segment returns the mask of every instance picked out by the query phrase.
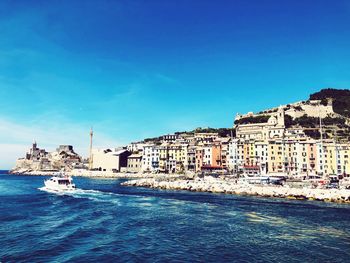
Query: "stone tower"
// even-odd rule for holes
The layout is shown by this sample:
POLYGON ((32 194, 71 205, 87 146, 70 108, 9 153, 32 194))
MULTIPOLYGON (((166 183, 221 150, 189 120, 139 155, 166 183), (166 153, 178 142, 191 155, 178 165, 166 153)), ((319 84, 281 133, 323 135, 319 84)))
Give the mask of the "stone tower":
POLYGON ((284 109, 281 105, 278 109, 277 114, 277 125, 281 127, 284 127, 285 125, 285 118, 284 109))

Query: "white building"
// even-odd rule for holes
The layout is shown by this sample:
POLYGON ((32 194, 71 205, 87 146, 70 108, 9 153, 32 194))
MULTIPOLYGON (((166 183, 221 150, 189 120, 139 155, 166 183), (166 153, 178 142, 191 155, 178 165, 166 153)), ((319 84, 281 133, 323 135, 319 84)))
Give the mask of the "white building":
POLYGON ((139 152, 143 151, 143 148, 146 144, 147 146, 147 144, 140 142, 133 142, 127 145, 127 150, 131 152, 139 152))
POLYGON ((255 152, 256 164, 260 167, 260 171, 262 175, 265 175, 267 173, 268 159, 268 145, 267 143, 262 141, 259 141, 255 143, 255 152))
POLYGON ((214 164, 211 163, 212 159, 212 146, 210 145, 206 145, 202 147, 203 151, 203 166, 210 166, 214 164))
POLYGON ((238 170, 238 139, 233 139, 229 142, 228 147, 227 163, 229 171, 237 172, 238 170))
POLYGON ((130 152, 124 149, 92 149, 92 168, 95 170, 105 171, 112 172, 119 172, 122 166, 123 167, 127 167, 127 158, 130 154, 130 152))
POLYGON ((158 146, 154 145, 144 145, 143 150, 142 163, 141 170, 144 171, 155 171, 159 169, 160 150, 158 146))

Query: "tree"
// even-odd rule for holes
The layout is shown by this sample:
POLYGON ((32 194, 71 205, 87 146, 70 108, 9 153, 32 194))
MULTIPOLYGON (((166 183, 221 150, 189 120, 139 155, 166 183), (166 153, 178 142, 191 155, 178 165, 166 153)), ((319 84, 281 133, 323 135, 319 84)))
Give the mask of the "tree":
POLYGON ((234 124, 243 124, 260 123, 266 123, 271 116, 269 115, 261 115, 259 116, 252 116, 246 117, 236 120, 235 120, 234 124))

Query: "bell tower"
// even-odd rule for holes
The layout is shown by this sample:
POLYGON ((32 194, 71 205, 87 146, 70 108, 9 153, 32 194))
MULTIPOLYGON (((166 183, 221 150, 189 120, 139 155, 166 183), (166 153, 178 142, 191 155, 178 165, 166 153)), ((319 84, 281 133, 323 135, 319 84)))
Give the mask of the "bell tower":
POLYGON ((37 149, 37 144, 36 140, 33 140, 32 149, 35 150, 37 149))
POLYGON ((285 126, 285 115, 283 106, 281 106, 278 108, 277 115, 277 125, 283 127, 285 126))

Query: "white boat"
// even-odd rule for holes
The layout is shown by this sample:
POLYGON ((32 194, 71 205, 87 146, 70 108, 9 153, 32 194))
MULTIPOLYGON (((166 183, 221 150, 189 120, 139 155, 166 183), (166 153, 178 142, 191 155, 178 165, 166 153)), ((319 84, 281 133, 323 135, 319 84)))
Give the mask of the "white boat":
POLYGON ((48 190, 60 192, 65 191, 72 191, 76 190, 75 184, 72 182, 72 178, 68 176, 55 176, 44 181, 45 187, 48 190))

